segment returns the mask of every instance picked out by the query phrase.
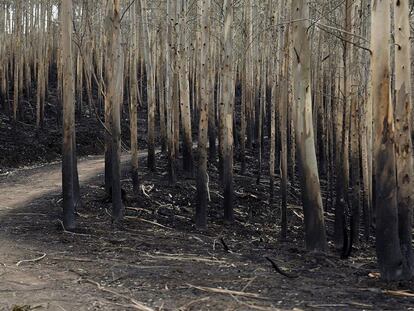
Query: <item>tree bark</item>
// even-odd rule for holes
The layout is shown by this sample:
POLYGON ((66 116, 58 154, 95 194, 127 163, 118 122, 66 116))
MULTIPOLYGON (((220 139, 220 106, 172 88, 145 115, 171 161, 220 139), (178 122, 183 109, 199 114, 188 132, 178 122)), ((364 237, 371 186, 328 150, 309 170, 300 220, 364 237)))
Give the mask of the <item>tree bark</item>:
POLYGON ((72 47, 72 0, 63 0, 61 6, 61 14, 62 40, 61 46, 62 48, 63 82, 63 139, 62 172, 63 207, 63 222, 65 230, 74 230, 76 226, 75 219, 75 178, 74 156, 75 158, 74 147, 75 118, 74 103, 74 77, 73 70, 72 47))
POLYGON ((192 133, 191 122, 190 99, 189 69, 189 47, 188 43, 189 39, 187 35, 187 17, 186 19, 187 10, 186 1, 185 4, 180 6, 180 16, 179 21, 180 25, 179 38, 179 50, 178 54, 179 60, 179 73, 180 95, 180 99, 181 115, 184 135, 183 152, 183 166, 186 171, 192 174, 193 170, 192 133))
POLYGON ((410 135, 411 131, 411 118, 412 112, 411 89, 411 44, 410 40, 409 7, 409 0, 394 0, 395 32, 396 51, 395 52, 395 76, 396 98, 395 108, 396 148, 397 188, 398 218, 399 234, 403 263, 403 274, 408 279, 412 279, 414 272, 414 258, 412 242, 413 199, 413 165, 412 142, 410 135))
POLYGON ((234 82, 233 63, 233 23, 234 5, 233 0, 224 0, 223 8, 225 17, 224 30, 224 51, 222 75, 223 91, 223 101, 224 137, 223 147, 224 151, 223 160, 223 173, 224 195, 224 220, 229 223, 234 222, 233 199, 234 194, 233 187, 233 113, 235 90, 234 82))
POLYGON ((138 47, 137 36, 138 36, 137 11, 138 6, 135 2, 133 8, 131 8, 130 15, 132 19, 132 26, 133 28, 132 37, 133 35, 132 42, 130 49, 130 67, 129 71, 130 77, 130 130, 131 152, 131 176, 133 185, 134 193, 138 194, 139 190, 138 163, 138 119, 137 115, 138 101, 137 65, 138 47))
POLYGON ((402 258, 398 229, 397 187, 396 180, 395 154, 393 138, 395 138, 393 108, 390 99, 390 79, 389 56, 390 50, 388 39, 384 34, 390 34, 390 0, 373 0, 371 5, 372 15, 371 49, 373 54, 371 63, 372 69, 372 98, 374 105, 374 146, 376 177, 376 245, 377 257, 382 280, 390 281, 403 279, 402 258))
POLYGON ((112 217, 114 222, 119 222, 123 219, 124 213, 124 208, 122 200, 121 185, 120 177, 121 173, 120 161, 121 149, 120 105, 122 100, 123 78, 123 57, 121 43, 121 39, 120 0, 108 0, 107 6, 108 10, 107 21, 108 25, 107 40, 108 45, 107 48, 107 93, 106 95, 109 107, 111 124, 110 130, 111 138, 111 174, 112 180, 111 184, 112 204, 112 217))
POLYGON ((306 246, 308 250, 326 251, 327 245, 325 227, 317 164, 313 131, 312 112, 312 105, 310 73, 310 46, 308 34, 309 22, 309 8, 305 0, 292 0, 292 19, 296 21, 292 26, 293 42, 292 56, 294 67, 294 90, 296 105, 296 138, 299 167, 301 179, 302 197, 304 216, 305 234, 306 246))
POLYGON ((211 0, 199 0, 199 4, 201 7, 201 39, 200 50, 199 52, 201 65, 200 80, 200 112, 199 121, 198 144, 198 159, 197 188, 197 202, 195 219, 197 227, 201 229, 205 228, 207 224, 207 210, 208 188, 207 159, 208 126, 208 100, 210 92, 208 88, 208 73, 209 61, 208 57, 210 41, 209 38, 209 13, 211 2, 211 0))

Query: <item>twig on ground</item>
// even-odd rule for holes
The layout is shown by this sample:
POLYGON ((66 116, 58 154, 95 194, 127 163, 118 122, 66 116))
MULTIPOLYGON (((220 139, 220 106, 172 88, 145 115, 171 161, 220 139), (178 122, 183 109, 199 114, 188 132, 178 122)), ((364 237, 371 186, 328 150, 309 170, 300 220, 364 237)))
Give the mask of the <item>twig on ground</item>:
POLYGON ((330 308, 345 308, 350 306, 347 304, 307 304, 308 307, 313 308, 319 308, 323 309, 330 308))
POLYGON ((46 253, 44 253, 44 254, 36 258, 32 259, 25 260, 21 260, 16 263, 16 266, 20 266, 22 263, 37 262, 45 258, 46 257, 46 253))
POLYGON ((300 214, 294 210, 292 211, 293 213, 294 214, 299 218, 302 220, 304 220, 304 216, 301 214, 300 214))
POLYGON ((97 261, 92 259, 86 258, 69 257, 48 257, 52 260, 59 260, 68 261, 85 262, 92 262, 97 261))
POLYGON ((275 308, 273 307, 262 307, 247 303, 242 301, 233 295, 230 295, 236 302, 246 307, 247 307, 252 310, 254 309, 255 310, 268 311, 275 310, 275 308))
POLYGON ((385 294, 393 296, 402 297, 414 297, 414 292, 412 292, 405 290, 400 291, 388 290, 383 290, 382 292, 385 294))
POLYGON ((65 233, 73 235, 85 236, 90 237, 90 236, 91 235, 87 234, 78 233, 66 230, 66 229, 62 220, 58 219, 56 220, 60 223, 61 227, 62 225, 63 233, 65 233))
POLYGON ((192 284, 187 284, 190 288, 194 288, 202 291, 209 292, 231 295, 243 297, 244 297, 267 300, 268 298, 260 296, 259 294, 255 293, 244 292, 217 288, 206 287, 191 285, 192 284))
POLYGON ((190 236, 190 238, 192 238, 202 243, 205 243, 202 239, 196 236, 190 236))
POLYGON ((139 302, 133 298, 110 289, 103 286, 97 282, 89 279, 82 279, 86 282, 95 285, 100 290, 105 292, 110 293, 118 297, 122 298, 131 302, 132 303, 132 307, 136 309, 136 310, 147 311, 154 311, 154 309, 150 308, 139 302))
POLYGON ((150 221, 139 217, 131 216, 125 216, 125 219, 132 219, 137 220, 151 224, 152 224, 159 227, 170 230, 172 230, 172 229, 168 227, 153 221, 150 221))
POLYGON ((209 183, 210 181, 208 173, 207 175, 207 189, 208 201, 211 202, 210 188, 209 183))
POLYGON ((148 198, 150 198, 149 194, 148 193, 152 191, 154 187, 154 185, 144 186, 146 185, 141 185, 141 189, 144 195, 148 198))
POLYGON ((220 192, 215 191, 211 191, 211 193, 215 194, 217 196, 222 199, 224 199, 224 196, 219 193, 220 192))
POLYGON ((151 213, 152 212, 143 208, 142 208, 126 207, 127 210, 135 211, 137 212, 142 211, 147 213, 151 213))
POLYGON ((210 299, 210 297, 202 297, 204 298, 194 300, 178 308, 179 311, 183 311, 187 310, 190 306, 200 302, 204 302, 210 299))
POLYGON ((349 301, 348 304, 354 306, 361 308, 368 309, 369 307, 369 309, 373 308, 373 305, 369 304, 355 302, 353 301, 349 301))
POLYGON ((152 255, 148 253, 144 254, 150 258, 164 259, 168 260, 189 261, 193 261, 207 263, 224 264, 228 263, 226 261, 222 260, 205 258, 201 257, 197 257, 196 255, 192 256, 185 256, 178 254, 168 254, 162 253, 159 255, 152 255))
POLYGON ((268 257, 265 257, 265 259, 269 261, 274 269, 275 271, 284 276, 288 278, 294 279, 292 278, 298 278, 298 275, 292 275, 280 269, 274 261, 268 257))
POLYGON ((225 242, 223 238, 220 238, 220 240, 223 246, 225 251, 230 253, 231 251, 225 242))
POLYGON ((241 291, 244 292, 257 278, 257 276, 256 276, 252 278, 251 278, 247 284, 245 285, 241 291))

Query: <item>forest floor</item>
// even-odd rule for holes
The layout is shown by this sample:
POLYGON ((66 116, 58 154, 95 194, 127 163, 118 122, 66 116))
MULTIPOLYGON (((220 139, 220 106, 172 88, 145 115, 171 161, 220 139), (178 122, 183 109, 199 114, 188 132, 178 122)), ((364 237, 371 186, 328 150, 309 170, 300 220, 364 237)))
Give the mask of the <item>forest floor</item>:
MULTIPOLYGON (((77 234, 65 232, 58 220, 61 214, 61 163, 53 163, 27 168, 8 170, 0 175, 0 310, 254 310, 414 310, 414 287, 412 283, 386 285, 379 280, 372 243, 360 245, 348 260, 340 260, 331 243, 328 254, 307 253, 304 248, 302 226, 303 216, 295 185, 290 186, 289 203, 289 237, 287 241, 279 241, 278 194, 272 208, 268 199, 268 182, 264 178, 259 185, 252 173, 240 176, 236 165, 235 188, 236 223, 226 226, 222 220, 220 188, 216 168, 211 164, 210 187, 211 198, 208 230, 201 232, 196 230, 192 224, 195 188, 195 181, 181 174, 176 185, 169 185, 163 164, 167 162, 161 154, 157 155, 157 173, 149 172, 145 167, 145 158, 143 154, 140 159, 140 177, 142 184, 141 192, 133 195, 126 168, 128 156, 123 156, 124 168, 123 186, 127 192, 127 215, 122 227, 112 227, 110 215, 111 203, 106 201, 103 186, 103 158, 98 156, 85 157, 79 161, 79 169, 83 206, 79 209, 77 234), (264 257, 271 257, 290 277, 278 274, 264 257)), ((332 214, 327 213, 329 235, 332 231, 332 214)), ((254 158, 249 156, 248 163, 255 163, 254 158)))

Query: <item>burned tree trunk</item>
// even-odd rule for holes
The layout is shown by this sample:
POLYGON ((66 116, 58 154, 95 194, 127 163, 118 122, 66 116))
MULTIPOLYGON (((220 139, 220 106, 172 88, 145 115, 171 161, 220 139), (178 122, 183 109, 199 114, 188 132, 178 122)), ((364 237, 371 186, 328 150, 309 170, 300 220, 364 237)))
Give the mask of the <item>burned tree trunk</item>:
POLYGON ((223 147, 224 151, 223 160, 223 174, 224 196, 224 217, 225 221, 230 223, 234 221, 233 200, 233 128, 233 116, 235 89, 234 83, 233 62, 233 16, 234 4, 232 0, 225 0, 223 5, 225 17, 224 30, 224 53, 222 74, 223 76, 223 101, 222 99, 223 107, 224 136, 223 147))
POLYGON ((414 272, 414 258, 412 242, 413 198, 413 164, 412 143, 410 135, 411 131, 412 104, 411 99, 411 52, 409 16, 409 5, 408 0, 401 0, 399 1, 394 1, 395 23, 395 39, 396 43, 395 60, 395 77, 396 99, 395 107, 396 149, 397 187, 398 219, 399 234, 403 263, 403 274, 408 279, 412 279, 414 272))
POLYGON ((121 138, 120 115, 120 104, 122 100, 123 78, 123 54, 121 45, 120 12, 120 0, 108 0, 108 10, 107 21, 108 25, 107 40, 107 92, 106 96, 108 103, 110 113, 110 117, 111 153, 111 174, 112 216, 114 221, 118 222, 122 220, 124 213, 124 209, 122 200, 120 175, 121 175, 120 159, 121 151, 121 138))
POLYGON ((208 57, 209 49, 209 13, 211 0, 199 0, 201 7, 201 39, 200 50, 199 52, 201 65, 200 80, 200 103, 198 144, 198 162, 197 185, 197 203, 195 219, 197 228, 205 228, 207 224, 207 211, 208 189, 207 158, 208 126, 208 100, 210 91, 208 88, 208 73, 209 61, 208 57))
POLYGON ((394 141, 395 134, 393 110, 390 93, 390 77, 389 56, 390 50, 388 39, 384 34, 390 34, 390 0, 372 0, 372 26, 371 41, 372 59, 371 63, 372 69, 372 98, 374 107, 374 155, 376 174, 376 184, 375 188, 376 202, 376 246, 378 262, 382 279, 388 281, 403 279, 402 257, 398 232, 398 221, 397 192, 394 141))
POLYGON ((305 234, 306 246, 308 250, 326 251, 327 245, 321 193, 320 188, 313 131, 312 112, 312 105, 310 63, 310 46, 308 34, 309 20, 309 8, 305 0, 292 0, 292 19, 296 21, 292 26, 293 43, 292 52, 294 71, 294 90, 296 105, 296 138, 299 167, 301 179, 302 197, 304 216, 305 234))
POLYGON ((76 168, 74 159, 76 155, 74 151, 75 118, 74 103, 74 81, 73 70, 72 47, 72 0, 63 0, 61 6, 61 13, 62 41, 61 45, 62 49, 63 81, 63 127, 62 170, 63 209, 63 223, 66 231, 75 229, 76 196, 75 195, 76 182, 75 175, 76 168))

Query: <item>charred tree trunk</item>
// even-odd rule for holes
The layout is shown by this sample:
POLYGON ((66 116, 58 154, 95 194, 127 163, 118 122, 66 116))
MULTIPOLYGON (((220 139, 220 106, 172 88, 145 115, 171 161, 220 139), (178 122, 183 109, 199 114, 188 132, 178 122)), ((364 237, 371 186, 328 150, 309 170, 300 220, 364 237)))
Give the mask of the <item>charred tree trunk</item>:
POLYGON ((302 196, 304 215, 305 234, 306 246, 308 250, 312 250, 325 251, 327 247, 326 235, 321 194, 317 164, 313 131, 312 112, 312 105, 310 63, 310 47, 308 34, 309 20, 309 8, 305 0, 292 0, 292 19, 296 21, 292 26, 293 44, 292 55, 294 66, 294 77, 295 85, 294 90, 296 105, 296 137, 298 158, 301 180, 302 196))
POLYGON ((209 13, 211 1, 209 0, 199 0, 201 7, 201 39, 200 50, 199 52, 201 65, 200 80, 200 105, 198 143, 198 162, 197 185, 197 202, 195 219, 197 227, 201 229, 205 228, 207 224, 207 213, 208 187, 207 160, 208 125, 208 98, 211 90, 208 89, 208 71, 209 63, 208 56, 210 43, 209 36, 209 13))
POLYGON ((390 50, 388 39, 384 34, 390 34, 390 0, 373 0, 371 8, 372 12, 372 28, 371 39, 372 61, 372 96, 374 107, 374 147, 376 175, 376 184, 375 188, 376 202, 376 243, 377 257, 382 279, 388 281, 403 279, 403 264, 398 229, 397 182, 395 154, 393 138, 395 138, 393 108, 391 102, 389 56, 390 50))
POLYGON ((76 185, 75 174, 76 170, 74 158, 77 156, 74 151, 75 127, 74 94, 73 59, 72 58, 72 0, 63 0, 61 6, 62 45, 63 85, 63 139, 62 172, 63 208, 63 223, 66 230, 74 230, 76 225, 75 221, 76 203, 75 191, 76 185))
POLYGON ((233 113, 235 92, 233 66, 233 15, 234 5, 233 0, 224 0, 224 4, 223 7, 225 16, 224 31, 224 52, 222 73, 223 77, 222 81, 223 85, 223 102, 224 134, 224 143, 223 168, 224 200, 224 221, 231 223, 234 221, 233 201, 234 192, 233 187, 233 113))
POLYGON ((396 152, 397 186, 398 221, 400 244, 403 262, 403 274, 407 279, 411 279, 414 274, 414 258, 412 242, 413 198, 413 165, 412 142, 410 135, 411 131, 412 104, 411 97, 411 50, 409 16, 409 4, 408 0, 394 1, 395 25, 395 39, 396 43, 395 62, 395 77, 396 97, 395 112, 396 120, 395 124, 396 132, 396 152))

